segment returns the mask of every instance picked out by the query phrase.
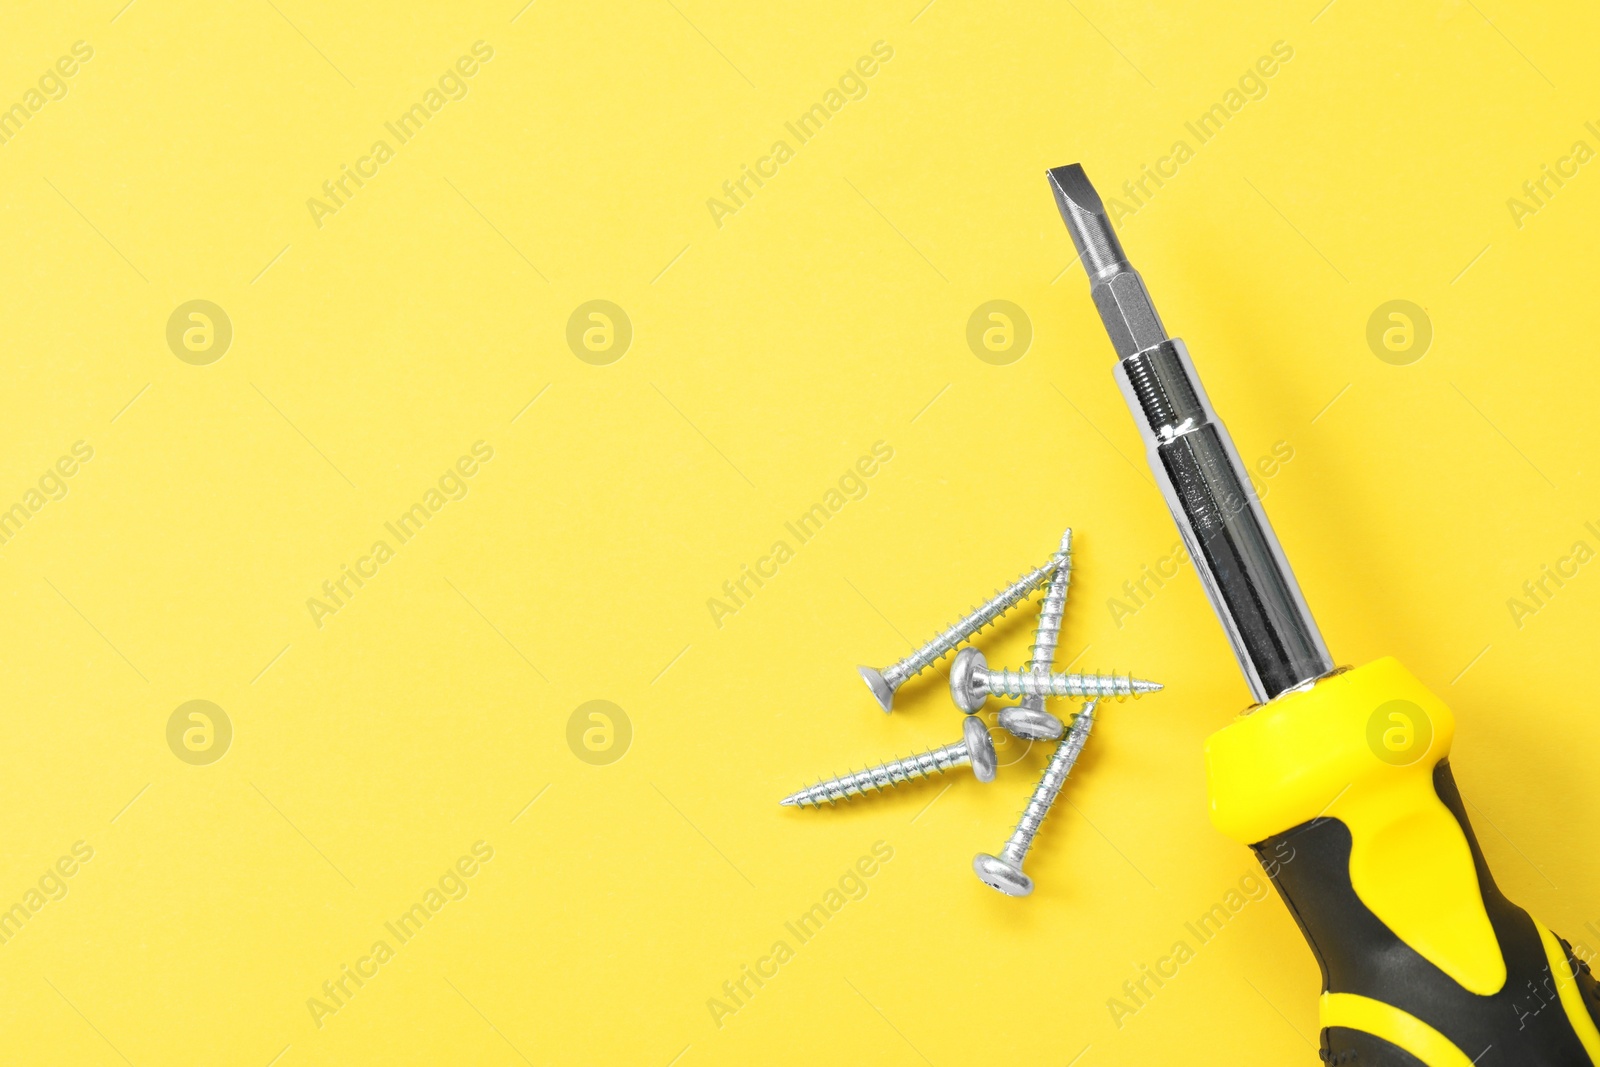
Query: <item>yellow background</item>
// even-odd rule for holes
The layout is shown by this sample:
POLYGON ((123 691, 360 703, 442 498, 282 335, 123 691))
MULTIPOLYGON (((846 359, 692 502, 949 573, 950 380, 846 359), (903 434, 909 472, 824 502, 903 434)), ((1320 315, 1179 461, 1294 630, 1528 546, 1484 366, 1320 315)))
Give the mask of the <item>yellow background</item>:
MULTIPOLYGON (((1506 203, 1600 119, 1594 10, 1503 3, 1065 4, 571 2, 348 5, 112 1, 25 5, 0 33, 0 103, 9 106, 80 39, 95 55, 0 151, 1 506, 10 507, 80 439, 95 455, 0 551, 1 907, 10 907, 79 839, 95 854, 0 950, 0 1034, 8 1062, 175 1064, 1030 1062, 1079 1065, 1315 1062, 1317 970, 1279 903, 1252 903, 1120 1029, 1106 1004, 1256 865, 1208 825, 1200 746, 1248 697, 1191 569, 1118 627, 1106 603, 1177 540, 1111 377, 1111 355, 1042 175, 1077 159, 1108 194, 1156 160, 1278 40, 1295 56, 1122 230, 1171 330, 1185 338, 1248 463, 1286 441, 1295 457, 1266 482, 1268 508, 1339 661, 1395 654, 1457 710, 1456 774, 1502 887, 1559 932, 1600 948, 1593 695, 1600 572, 1590 563, 1519 629, 1506 603, 1597 521, 1593 263, 1600 232, 1600 172, 1590 163, 1519 229, 1506 203), (819 774, 954 739, 959 728, 939 671, 907 685, 892 717, 876 711, 852 666, 887 663, 1048 552, 1067 523, 1080 535, 1062 659, 1165 681, 1159 697, 1109 708, 1033 855, 1034 897, 1007 900, 977 883, 968 861, 1001 845, 1046 755, 1009 749, 997 782, 952 778, 830 812, 781 811, 776 799, 819 774), (495 56, 340 212, 316 225, 306 203, 480 39, 495 56), (321 629, 305 606, 480 439, 495 457, 321 629), (495 858, 320 1029, 306 1005, 479 840, 495 858), (720 628, 706 605, 879 440, 895 457, 720 628), (707 1005, 880 840, 895 852, 853 900, 720 1027, 707 1005), (1426 307, 1436 336, 1419 363, 1389 366, 1366 346, 1367 317, 1391 298, 1426 307), (167 318, 191 298, 225 308, 235 337, 219 362, 194 367, 167 349, 167 318), (567 317, 592 298, 624 307, 635 335, 623 359, 594 367, 567 348, 567 317), (192 698, 222 706, 235 734, 220 762, 191 767, 167 747, 167 718, 192 698), (1034 336, 1023 359, 994 367, 967 348, 968 315, 993 298, 1024 307, 1034 336), (568 717, 592 699, 624 708, 634 734, 623 759, 591 766, 568 748, 568 717), (879 40, 895 54, 809 144, 784 131, 879 40), (705 202, 782 137, 796 155, 719 229, 705 202)), ((1032 619, 1017 618, 983 643, 995 664, 1023 660, 1032 619)))

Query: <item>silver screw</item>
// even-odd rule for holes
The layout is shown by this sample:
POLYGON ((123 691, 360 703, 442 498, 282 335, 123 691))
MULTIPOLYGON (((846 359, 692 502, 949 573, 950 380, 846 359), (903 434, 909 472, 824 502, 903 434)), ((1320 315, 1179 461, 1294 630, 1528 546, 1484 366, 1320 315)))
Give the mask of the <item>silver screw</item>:
MULTIPOLYGON (((1032 650, 1031 670, 1034 675, 1049 675, 1054 661, 1071 578, 1071 553, 1072 531, 1069 527, 1063 534, 1055 559, 1057 565, 1041 602, 1032 650)), ((1062 736, 1065 727, 1059 718, 1045 709, 1043 695, 1031 694, 1023 697, 1017 706, 1002 708, 998 718, 999 724, 1014 736, 1028 740, 1055 740, 1062 736)))
POLYGON ((1015 829, 998 856, 982 853, 974 857, 973 868, 979 879, 992 888, 1011 896, 1027 896, 1033 891, 1033 880, 1022 871, 1022 864, 1038 831, 1069 775, 1093 726, 1096 701, 1088 701, 1076 717, 1070 730, 1053 755, 1021 816, 1015 829))
POLYGON ((1041 566, 1025 574, 900 661, 880 671, 869 666, 858 666, 858 671, 886 713, 891 712, 893 698, 899 687, 1004 614, 1031 594, 1055 570, 1056 562, 1053 558, 1041 566))
POLYGON ((992 739, 987 729, 978 718, 967 718, 963 724, 963 739, 949 745, 824 781, 786 797, 780 803, 785 806, 820 806, 824 802, 832 803, 853 796, 945 772, 953 767, 970 765, 976 777, 983 782, 993 781, 997 770, 997 759, 992 739))
POLYGON ((968 647, 958 653, 951 667, 949 682, 952 695, 958 706, 969 715, 977 712, 989 694, 1015 698, 1027 695, 1052 696, 1083 696, 1123 699, 1161 690, 1161 683, 1112 674, 1069 674, 1053 673, 1041 675, 1009 670, 990 670, 981 651, 968 647))

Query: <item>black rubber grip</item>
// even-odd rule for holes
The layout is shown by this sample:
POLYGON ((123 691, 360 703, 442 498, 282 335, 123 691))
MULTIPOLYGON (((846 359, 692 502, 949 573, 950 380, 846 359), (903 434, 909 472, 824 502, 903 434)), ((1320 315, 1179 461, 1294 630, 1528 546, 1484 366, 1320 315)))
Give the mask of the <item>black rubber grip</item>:
POLYGON ((1425 1063, 1403 1050, 1382 1039, 1362 1031, 1339 1027, 1324 1029, 1320 1054, 1323 1061, 1331 1065, 1394 1067, 1428 1067, 1425 1063))
MULTIPOLYGON (((1591 1061, 1559 1000, 1548 957, 1533 919, 1501 893, 1487 867, 1447 761, 1440 761, 1433 774, 1435 792, 1457 819, 1469 843, 1486 909, 1506 962, 1508 977, 1500 992, 1484 997, 1468 991, 1400 939, 1361 902, 1353 888, 1349 871, 1352 837, 1346 825, 1334 818, 1316 819, 1252 846, 1295 919, 1321 966, 1324 991, 1359 995, 1389 1004, 1425 1022, 1453 1042, 1478 1067, 1591 1067, 1591 1061)), ((1321 1055, 1324 1063, 1365 1067, 1419 1067, 1421 1060, 1375 1036, 1341 1027, 1323 1029, 1321 1055)), ((1585 963, 1574 959, 1569 943, 1561 941, 1569 966, 1590 1016, 1600 1025, 1600 989, 1585 963)))

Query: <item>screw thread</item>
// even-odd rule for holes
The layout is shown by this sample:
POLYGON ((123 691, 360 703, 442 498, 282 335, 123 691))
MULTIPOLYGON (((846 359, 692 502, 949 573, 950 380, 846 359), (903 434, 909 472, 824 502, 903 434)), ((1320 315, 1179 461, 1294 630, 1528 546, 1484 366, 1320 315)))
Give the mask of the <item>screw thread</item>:
POLYGON ((792 806, 819 806, 866 793, 870 790, 877 791, 944 772, 952 768, 970 763, 970 754, 964 740, 819 782, 784 799, 781 804, 792 806))
POLYGON ((976 682, 986 688, 988 693, 1001 697, 1046 696, 1083 696, 1123 700, 1161 689, 1160 684, 1133 678, 1129 675, 1061 673, 1041 674, 1001 669, 988 669, 974 674, 976 682))
POLYGON ((1002 850, 1003 858, 1019 868, 1039 830, 1066 781, 1082 750, 1094 723, 1095 701, 1087 702, 1075 719, 1067 735, 1058 746, 1021 815, 1015 829, 1002 850))
MULTIPOLYGON (((1054 560, 1057 566, 1051 576, 1042 599, 1031 652, 1031 674, 1048 674, 1053 666, 1058 645, 1071 578, 1071 551, 1072 531, 1069 527, 1064 533, 1054 560)), ((1022 706, 1036 710, 1043 710, 1044 700, 1043 695, 1029 695, 1022 698, 1022 706)))
POLYGON ((1044 564, 1026 573, 910 654, 881 673, 892 688, 896 688, 937 661, 958 645, 974 636, 1031 594, 1055 569, 1057 561, 1053 558, 1044 564))

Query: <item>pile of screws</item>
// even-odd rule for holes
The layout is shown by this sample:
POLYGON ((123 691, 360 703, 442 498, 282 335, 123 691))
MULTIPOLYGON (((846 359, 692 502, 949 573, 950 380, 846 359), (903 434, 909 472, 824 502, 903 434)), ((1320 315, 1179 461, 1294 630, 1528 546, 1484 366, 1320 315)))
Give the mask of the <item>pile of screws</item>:
POLYGON ((962 739, 947 746, 823 781, 782 799, 784 806, 818 806, 969 765, 978 781, 989 782, 997 776, 997 758, 991 734, 976 714, 990 695, 1018 700, 999 713, 999 725, 1013 736, 1030 741, 1061 740, 1000 855, 978 854, 972 864, 980 881, 1010 896, 1028 896, 1034 885, 1021 866, 1039 829, 1071 771, 1093 727, 1097 702, 1108 697, 1121 700, 1162 689, 1161 684, 1113 674, 1051 673, 1070 584, 1072 531, 1068 528, 1051 560, 1019 578, 902 660, 881 671, 865 666, 857 668, 885 712, 891 711, 895 693, 907 681, 929 667, 1045 587, 1027 671, 989 669, 982 652, 971 646, 961 649, 950 664, 949 683, 953 699, 964 715, 962 739), (1044 706, 1050 697, 1089 697, 1068 727, 1044 706))

